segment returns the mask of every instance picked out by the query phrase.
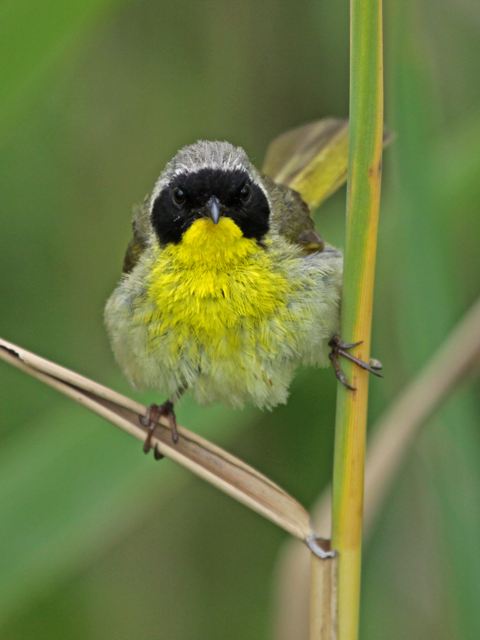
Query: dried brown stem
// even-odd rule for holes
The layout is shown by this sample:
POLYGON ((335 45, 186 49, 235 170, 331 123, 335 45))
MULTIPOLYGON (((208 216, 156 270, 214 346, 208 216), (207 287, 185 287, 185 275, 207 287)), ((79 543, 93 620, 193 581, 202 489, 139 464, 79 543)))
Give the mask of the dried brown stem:
MULTIPOLYGON (((314 534, 311 528, 309 515, 302 505, 268 478, 234 456, 183 427, 178 427, 180 438, 178 444, 173 444, 169 420, 160 417, 152 439, 152 446, 157 445, 160 453, 186 468, 227 494, 271 521, 292 535, 304 541, 310 540, 314 534)), ((141 423, 139 418, 145 415, 147 407, 87 378, 38 356, 0 338, 0 358, 81 404, 139 440, 144 441, 148 430, 141 423)))

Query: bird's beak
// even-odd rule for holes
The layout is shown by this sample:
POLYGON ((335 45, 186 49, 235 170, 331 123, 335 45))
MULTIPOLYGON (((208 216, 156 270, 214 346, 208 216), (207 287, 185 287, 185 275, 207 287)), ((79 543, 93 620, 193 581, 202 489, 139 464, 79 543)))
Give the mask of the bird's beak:
POLYGON ((211 196, 206 205, 207 210, 212 221, 216 224, 218 223, 220 215, 220 203, 219 199, 215 196, 211 196))

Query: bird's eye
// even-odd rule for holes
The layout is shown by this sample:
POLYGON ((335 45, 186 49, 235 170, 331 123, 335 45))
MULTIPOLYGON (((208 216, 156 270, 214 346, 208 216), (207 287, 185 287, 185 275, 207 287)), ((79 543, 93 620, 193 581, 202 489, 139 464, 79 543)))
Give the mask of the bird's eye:
POLYGON ((251 195, 251 188, 249 184, 245 183, 241 188, 239 192, 240 199, 241 199, 243 203, 247 203, 250 199, 251 195))
POLYGON ((184 190, 180 187, 175 187, 172 192, 172 197, 173 203, 177 206, 182 206, 185 202, 186 198, 186 194, 184 190))

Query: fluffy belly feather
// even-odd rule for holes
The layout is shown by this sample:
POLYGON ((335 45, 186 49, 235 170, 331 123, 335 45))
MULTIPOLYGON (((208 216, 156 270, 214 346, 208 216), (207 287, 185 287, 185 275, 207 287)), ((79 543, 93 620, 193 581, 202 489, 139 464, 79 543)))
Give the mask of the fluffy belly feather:
POLYGON ((336 329, 341 261, 339 254, 302 257, 297 249, 279 238, 268 240, 265 248, 243 237, 237 226, 228 218, 222 218, 217 226, 207 219, 198 220, 187 230, 181 243, 164 248, 152 247, 135 270, 121 282, 107 304, 106 317, 116 357, 132 382, 138 386, 158 388, 171 397, 184 388, 190 388, 200 402, 221 401, 238 406, 249 400, 260 407, 270 407, 286 400, 289 386, 295 367, 301 362, 326 363, 326 341, 336 329))

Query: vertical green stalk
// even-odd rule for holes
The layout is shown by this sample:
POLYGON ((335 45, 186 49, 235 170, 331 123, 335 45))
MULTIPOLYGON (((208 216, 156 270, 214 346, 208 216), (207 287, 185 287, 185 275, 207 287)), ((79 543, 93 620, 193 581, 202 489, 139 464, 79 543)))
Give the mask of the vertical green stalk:
MULTIPOLYGON (((341 336, 345 342, 363 341, 353 354, 365 360, 369 359, 374 277, 380 192, 383 124, 382 4, 382 0, 350 0, 350 126, 344 283, 342 307, 341 336)), ((368 373, 344 361, 343 368, 348 378, 357 389, 352 392, 339 385, 337 400, 333 486, 333 547, 338 551, 337 640, 354 640, 358 639, 365 450, 368 392, 368 373)))

